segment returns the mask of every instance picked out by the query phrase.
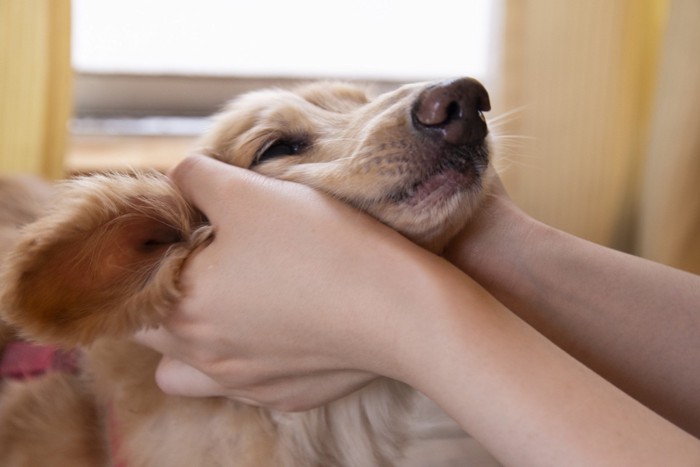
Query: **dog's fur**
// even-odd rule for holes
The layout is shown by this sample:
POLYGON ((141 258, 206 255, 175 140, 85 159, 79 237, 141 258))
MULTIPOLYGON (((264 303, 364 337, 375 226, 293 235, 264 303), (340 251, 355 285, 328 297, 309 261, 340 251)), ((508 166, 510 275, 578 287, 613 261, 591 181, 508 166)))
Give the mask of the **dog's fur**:
MULTIPOLYGON (((24 176, 16 176, 14 177, 0 177, 0 270, 5 255, 19 240, 21 227, 38 219, 43 213, 53 193, 53 189, 50 184, 39 178, 24 176)), ((0 356, 2 354, 5 344, 15 337, 11 328, 0 321, 0 356)))
MULTIPOLYGON (((189 254, 212 239, 212 230, 204 218, 183 200, 167 178, 154 172, 84 176, 61 184, 59 193, 48 214, 26 228, 7 260, 0 283, 2 316, 26 338, 65 346, 84 346, 81 375, 51 374, 29 382, 5 382, 0 400, 0 465, 11 467, 48 465, 77 467, 109 464, 110 437, 116 433, 120 458, 128 467, 228 465, 239 467, 284 466, 391 466, 399 459, 413 392, 398 382, 380 379, 354 394, 320 408, 291 414, 252 407, 222 398, 190 399, 165 395, 155 386, 154 373, 160 355, 131 341, 128 336, 138 329, 159 326, 183 292, 179 281, 180 268, 189 254)), ((446 131, 431 120, 432 114, 419 117, 425 120, 419 130, 416 121, 417 107, 426 94, 443 85, 410 85, 370 100, 364 89, 341 83, 314 83, 292 91, 267 90, 244 95, 231 103, 215 118, 201 145, 207 153, 234 166, 248 167, 268 176, 306 183, 362 209, 427 248, 438 251, 465 223, 485 191, 492 170, 488 162, 485 126, 478 118, 481 110, 488 110, 488 97, 481 87, 469 125, 484 125, 484 133, 471 142, 444 142, 446 131)))

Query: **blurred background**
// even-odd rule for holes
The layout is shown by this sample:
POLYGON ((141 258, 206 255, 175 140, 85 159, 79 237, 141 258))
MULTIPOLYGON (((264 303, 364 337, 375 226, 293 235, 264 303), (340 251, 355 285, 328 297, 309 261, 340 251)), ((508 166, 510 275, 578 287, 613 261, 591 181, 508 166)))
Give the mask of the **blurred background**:
POLYGON ((167 169, 186 155, 210 114, 235 94, 261 86, 294 84, 308 79, 333 78, 373 84, 380 91, 406 82, 469 75, 482 80, 490 91, 494 110, 486 116, 491 120, 504 181, 518 204, 538 219, 592 241, 700 273, 700 27, 700 3, 696 0, 354 0, 350 2, 312 0, 243 2, 234 0, 0 0, 0 173, 30 172, 53 178, 92 171, 144 166, 167 169))

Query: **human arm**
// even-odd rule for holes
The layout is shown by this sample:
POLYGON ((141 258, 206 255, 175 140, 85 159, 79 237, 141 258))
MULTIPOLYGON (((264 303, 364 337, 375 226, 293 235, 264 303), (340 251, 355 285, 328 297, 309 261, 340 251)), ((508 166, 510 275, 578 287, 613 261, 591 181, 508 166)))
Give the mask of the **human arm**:
POLYGON ((217 232, 214 242, 194 255, 183 270, 185 296, 164 328, 141 335, 138 340, 169 355, 158 370, 158 382, 168 392, 190 395, 224 395, 251 403, 285 409, 309 407, 342 395, 380 374, 404 381, 429 395, 506 465, 691 465, 700 461, 698 442, 607 383, 543 338, 448 262, 419 248, 372 219, 306 187, 271 180, 206 159, 188 159, 173 175, 187 197, 206 213, 217 232))
POLYGON ((444 256, 477 281, 521 318, 566 351, 635 398, 696 436, 700 436, 700 309, 700 277, 662 265, 596 245, 536 221, 516 207, 498 181, 495 190, 463 232, 447 249, 444 256))

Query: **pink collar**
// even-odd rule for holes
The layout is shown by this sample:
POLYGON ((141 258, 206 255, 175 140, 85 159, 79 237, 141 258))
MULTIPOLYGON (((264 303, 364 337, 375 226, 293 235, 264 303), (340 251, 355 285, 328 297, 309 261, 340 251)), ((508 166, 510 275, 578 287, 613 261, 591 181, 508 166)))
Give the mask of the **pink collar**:
MULTIPOLYGON (((65 351, 55 346, 35 344, 23 341, 14 341, 7 344, 0 358, 0 379, 25 380, 40 376, 52 371, 60 371, 71 374, 77 373, 79 368, 78 363, 79 350, 75 349, 65 351)), ((115 467, 127 467, 119 454, 120 441, 117 432, 117 423, 113 407, 110 406, 107 414, 108 420, 109 442, 110 453, 114 463, 115 467)))
POLYGON ((107 415, 107 420, 109 444, 110 455, 114 467, 127 467, 126 461, 125 461, 120 452, 121 440, 118 434, 119 433, 118 426, 118 422, 114 405, 110 404, 107 415))
POLYGON ((53 370, 74 374, 78 372, 78 351, 74 349, 65 351, 55 346, 42 345, 21 341, 14 341, 7 344, 0 358, 0 379, 10 379, 23 380, 42 375, 53 370))

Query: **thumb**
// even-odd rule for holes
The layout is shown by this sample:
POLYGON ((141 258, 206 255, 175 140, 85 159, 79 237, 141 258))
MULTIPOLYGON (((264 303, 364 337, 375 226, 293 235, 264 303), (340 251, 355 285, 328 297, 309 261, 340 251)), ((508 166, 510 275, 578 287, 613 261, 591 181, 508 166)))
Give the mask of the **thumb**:
POLYGON ((188 202, 189 202, 202 212, 211 222, 216 215, 215 202, 224 199, 240 199, 252 180, 260 176, 254 172, 227 164, 207 156, 199 155, 193 155, 187 157, 169 172, 169 177, 188 202))

